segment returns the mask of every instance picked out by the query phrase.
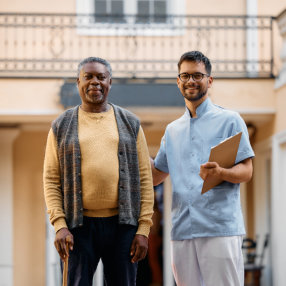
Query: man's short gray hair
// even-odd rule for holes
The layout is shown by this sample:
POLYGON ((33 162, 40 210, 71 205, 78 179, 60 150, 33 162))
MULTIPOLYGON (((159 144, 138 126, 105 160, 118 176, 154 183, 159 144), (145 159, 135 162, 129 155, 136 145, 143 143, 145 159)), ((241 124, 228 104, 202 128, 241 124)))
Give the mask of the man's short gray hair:
POLYGON ((112 71, 110 63, 104 59, 97 57, 89 57, 84 59, 79 63, 77 71, 77 77, 79 77, 80 73, 81 70, 83 66, 87 63, 91 63, 95 62, 105 65, 110 75, 111 78, 112 76, 112 71))

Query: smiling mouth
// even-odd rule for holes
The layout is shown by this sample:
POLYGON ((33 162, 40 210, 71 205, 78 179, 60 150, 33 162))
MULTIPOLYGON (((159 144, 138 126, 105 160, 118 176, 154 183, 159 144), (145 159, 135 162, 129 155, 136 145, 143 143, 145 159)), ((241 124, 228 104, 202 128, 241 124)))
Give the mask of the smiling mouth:
POLYGON ((91 91, 94 92, 101 92, 102 93, 103 92, 102 89, 90 88, 91 89, 87 89, 87 93, 91 91))
POLYGON ((189 87, 184 90, 198 90, 200 88, 198 87, 189 87))

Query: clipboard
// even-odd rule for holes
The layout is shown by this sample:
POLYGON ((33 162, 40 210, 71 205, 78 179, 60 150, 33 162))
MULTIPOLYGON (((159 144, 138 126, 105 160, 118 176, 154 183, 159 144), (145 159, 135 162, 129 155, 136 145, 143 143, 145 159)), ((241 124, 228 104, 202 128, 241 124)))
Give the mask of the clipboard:
MULTIPOLYGON (((237 133, 237 134, 226 139, 217 145, 211 148, 211 150, 208 162, 217 162, 220 166, 224 168, 228 168, 232 167, 235 163, 235 161, 240 141, 242 134, 242 132, 237 133)), ((212 178, 204 181, 202 188, 201 194, 203 194, 214 187, 223 182, 222 180, 216 178, 212 178)))

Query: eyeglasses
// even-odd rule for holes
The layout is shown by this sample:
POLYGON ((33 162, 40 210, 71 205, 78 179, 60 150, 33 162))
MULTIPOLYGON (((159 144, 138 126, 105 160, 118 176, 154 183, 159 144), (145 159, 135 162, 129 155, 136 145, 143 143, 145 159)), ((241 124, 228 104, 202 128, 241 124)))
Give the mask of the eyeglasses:
POLYGON ((184 83, 189 81, 190 77, 192 77, 192 80, 196 82, 202 81, 201 80, 205 77, 203 76, 209 77, 209 75, 197 72, 197 73, 192 74, 186 73, 182 73, 178 75, 179 79, 183 82, 184 82, 184 83))

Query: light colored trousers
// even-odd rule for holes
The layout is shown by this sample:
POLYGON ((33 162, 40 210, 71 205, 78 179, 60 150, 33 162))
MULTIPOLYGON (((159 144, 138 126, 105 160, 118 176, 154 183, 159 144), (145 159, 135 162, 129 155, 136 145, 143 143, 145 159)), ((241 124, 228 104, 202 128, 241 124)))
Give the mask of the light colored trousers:
POLYGON ((171 255, 173 272, 177 286, 243 286, 244 282, 244 267, 242 249, 242 236, 231 236, 227 237, 213 237, 197 238, 189 240, 177 241, 171 241, 171 255))

